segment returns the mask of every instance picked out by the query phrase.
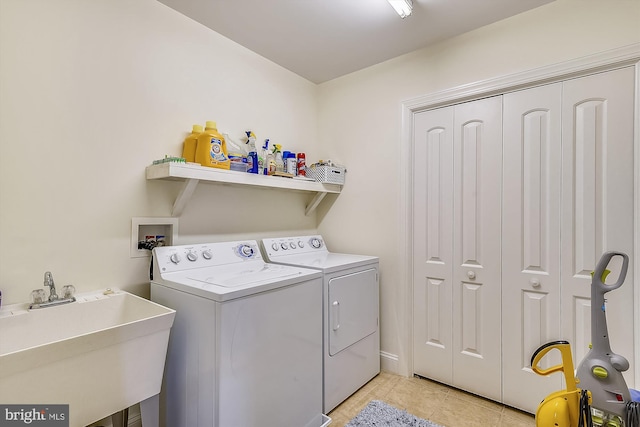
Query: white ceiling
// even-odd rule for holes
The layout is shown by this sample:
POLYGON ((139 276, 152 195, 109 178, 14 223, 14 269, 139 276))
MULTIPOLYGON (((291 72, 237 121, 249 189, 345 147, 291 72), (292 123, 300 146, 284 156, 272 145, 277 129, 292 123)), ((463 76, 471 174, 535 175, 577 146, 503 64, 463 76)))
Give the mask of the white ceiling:
POLYGON ((378 63, 540 6, 554 0, 414 0, 414 10, 411 16, 401 19, 386 0, 158 0, 170 7, 268 59, 313 82, 320 83, 378 63))

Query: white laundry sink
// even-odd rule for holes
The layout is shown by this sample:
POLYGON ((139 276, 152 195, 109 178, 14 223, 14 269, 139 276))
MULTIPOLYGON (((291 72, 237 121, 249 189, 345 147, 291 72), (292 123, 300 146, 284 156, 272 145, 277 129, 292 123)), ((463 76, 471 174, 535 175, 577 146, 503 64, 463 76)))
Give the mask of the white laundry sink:
POLYGON ((0 311, 0 403, 5 404, 69 404, 70 426, 85 426, 142 401, 141 410, 145 426, 157 423, 157 406, 153 412, 161 386, 169 334, 176 311, 120 290, 110 290, 76 295, 77 302, 51 307, 29 310, 27 304, 19 304, 3 307, 0 311))

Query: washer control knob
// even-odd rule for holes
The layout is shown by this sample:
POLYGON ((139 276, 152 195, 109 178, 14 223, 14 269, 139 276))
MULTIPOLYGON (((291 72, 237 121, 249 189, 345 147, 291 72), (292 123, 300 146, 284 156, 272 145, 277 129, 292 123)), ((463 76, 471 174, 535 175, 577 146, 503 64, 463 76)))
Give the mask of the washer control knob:
POLYGON ((318 249, 322 247, 322 242, 320 239, 316 238, 312 238, 310 241, 310 243, 313 248, 318 249))
POLYGON ((273 243, 272 245, 272 249, 275 251, 278 251, 279 249, 279 245, 277 243, 273 243))
POLYGON ((196 261, 198 257, 197 253, 193 252, 194 251, 189 251, 186 256, 187 259, 192 262, 196 261))
POLYGON ((281 243, 281 245, 280 245, 283 250, 287 250, 288 248, 287 244, 285 243, 281 243))
POLYGON ((305 246, 304 243, 305 242, 299 241, 298 240, 298 244, 297 244, 299 248, 303 248, 305 246))
POLYGON ((289 245, 291 249, 296 249, 296 244, 293 242, 292 241, 289 245))
POLYGON ((202 254, 203 258, 207 260, 208 260, 212 259, 212 255, 211 250, 207 249, 202 252, 202 254))
POLYGON ((170 261, 175 264, 177 264, 179 263, 181 259, 179 255, 176 253, 172 253, 170 256, 170 261))
POLYGON ((238 254, 243 257, 248 258, 252 257, 254 254, 254 250, 251 246, 244 244, 238 248, 238 254))

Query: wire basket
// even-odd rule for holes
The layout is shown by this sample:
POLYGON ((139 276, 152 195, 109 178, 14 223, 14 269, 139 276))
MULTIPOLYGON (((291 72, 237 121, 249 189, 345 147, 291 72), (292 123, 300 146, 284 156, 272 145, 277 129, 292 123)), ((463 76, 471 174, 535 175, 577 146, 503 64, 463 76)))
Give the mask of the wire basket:
POLYGON ((306 169, 306 176, 312 179, 317 182, 329 183, 334 184, 344 185, 345 181, 346 173, 346 168, 338 166, 318 165, 314 164, 306 169))

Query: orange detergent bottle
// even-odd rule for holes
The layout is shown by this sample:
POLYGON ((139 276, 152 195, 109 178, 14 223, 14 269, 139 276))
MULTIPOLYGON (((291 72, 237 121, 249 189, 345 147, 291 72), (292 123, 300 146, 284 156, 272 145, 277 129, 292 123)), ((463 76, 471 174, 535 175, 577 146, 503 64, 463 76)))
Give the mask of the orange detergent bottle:
POLYGON ((195 162, 204 166, 230 170, 230 162, 226 146, 226 142, 224 138, 217 130, 216 121, 207 121, 205 129, 197 138, 197 144, 195 156, 195 162))
POLYGON ((195 162, 195 157, 197 145, 197 139, 199 135, 203 132, 203 127, 200 125, 193 125, 191 134, 188 135, 184 140, 182 156, 186 162, 195 162))

